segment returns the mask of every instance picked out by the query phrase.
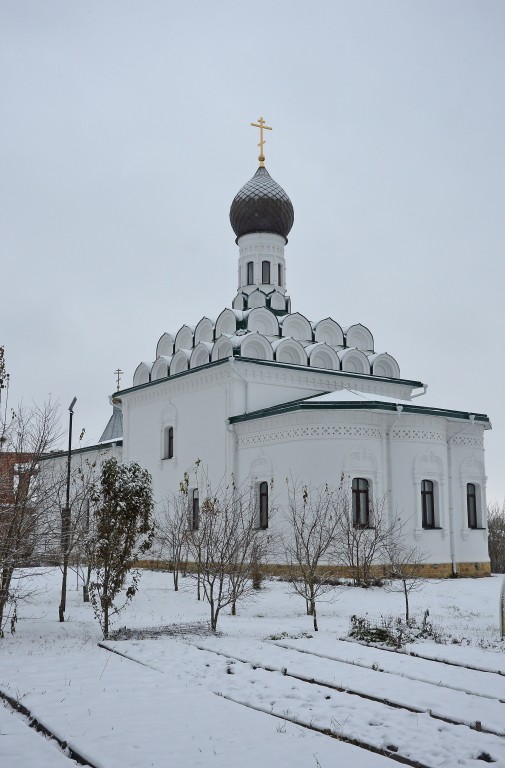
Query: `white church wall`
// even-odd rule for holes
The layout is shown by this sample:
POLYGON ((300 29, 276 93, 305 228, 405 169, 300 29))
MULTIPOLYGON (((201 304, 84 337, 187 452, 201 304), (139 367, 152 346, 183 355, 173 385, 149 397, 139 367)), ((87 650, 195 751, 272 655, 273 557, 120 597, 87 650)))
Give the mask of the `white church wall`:
POLYGON ((226 415, 229 399, 228 388, 222 374, 211 378, 206 371, 192 382, 190 377, 181 377, 163 382, 155 388, 132 393, 123 397, 125 433, 128 449, 125 461, 136 461, 152 473, 155 499, 158 504, 168 494, 177 492, 185 472, 191 472, 197 459, 213 479, 221 479, 230 471, 227 465, 227 445, 228 437, 226 415), (172 458, 164 457, 164 429, 173 427, 173 440, 174 454, 172 458))
MULTIPOLYGON (((448 457, 445 419, 426 416, 405 417, 392 431, 390 451, 387 446, 391 415, 354 412, 297 412, 236 424, 238 455, 238 477, 244 483, 256 461, 270 462, 274 479, 273 499, 281 507, 287 504, 286 477, 318 487, 325 484, 337 486, 343 478, 349 489, 352 477, 363 477, 369 481, 372 495, 379 504, 383 503, 391 516, 400 518, 409 543, 425 553, 427 563, 438 564, 488 562, 486 530, 463 530, 466 517, 466 499, 463 481, 486 483, 480 472, 483 463, 475 463, 470 446, 458 446, 457 461, 472 468, 474 474, 465 473, 463 478, 451 476, 448 470, 448 457), (432 529, 422 529, 421 483, 424 478, 435 483, 436 526, 432 529)), ((283 528, 281 514, 274 524, 283 528)), ((483 497, 481 510, 486 509, 483 497)), ((476 430, 482 432, 480 425, 476 430)))

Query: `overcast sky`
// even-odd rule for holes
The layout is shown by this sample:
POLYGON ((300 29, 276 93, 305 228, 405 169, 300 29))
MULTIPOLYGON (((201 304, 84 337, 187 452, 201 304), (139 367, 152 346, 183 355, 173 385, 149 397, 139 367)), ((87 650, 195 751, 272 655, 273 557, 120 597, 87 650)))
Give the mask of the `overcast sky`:
POLYGON ((287 285, 293 308, 313 320, 331 316, 343 326, 360 321, 373 331, 377 351, 387 351, 398 360, 402 376, 429 384, 425 404, 489 414, 494 430, 486 434, 489 501, 505 497, 504 213, 505 191, 505 3, 489 1, 269 0, 244 1, 66 0, 2 0, 0 7, 0 227, 0 337, 11 378, 11 400, 41 401, 51 393, 65 411, 76 394, 75 428, 85 427, 88 443, 96 442, 108 419, 117 366, 124 371, 122 387, 130 386, 138 362, 153 360, 159 335, 219 314, 236 294, 238 252, 228 218, 231 199, 257 169, 257 131, 248 125, 262 115, 274 129, 266 135, 266 166, 294 201, 295 222, 286 251, 287 285))

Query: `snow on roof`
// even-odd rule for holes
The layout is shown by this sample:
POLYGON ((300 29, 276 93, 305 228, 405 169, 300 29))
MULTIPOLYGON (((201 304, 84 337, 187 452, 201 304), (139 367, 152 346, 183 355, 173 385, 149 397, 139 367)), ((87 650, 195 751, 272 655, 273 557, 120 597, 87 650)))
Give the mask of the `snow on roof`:
POLYGON ((404 404, 411 404, 410 400, 396 398, 370 393, 361 392, 345 388, 343 389, 310 398, 307 398, 306 402, 357 402, 361 401, 374 402, 384 402, 403 405, 404 404))

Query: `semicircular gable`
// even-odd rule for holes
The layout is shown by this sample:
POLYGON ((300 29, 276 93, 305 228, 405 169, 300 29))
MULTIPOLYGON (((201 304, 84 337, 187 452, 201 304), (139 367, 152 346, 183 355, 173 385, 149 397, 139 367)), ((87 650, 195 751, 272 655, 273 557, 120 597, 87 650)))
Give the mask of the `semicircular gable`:
POLYGON ((355 347, 360 350, 368 352, 374 352, 374 341, 370 330, 360 323, 348 327, 345 334, 347 347, 355 347))
POLYGON ((169 333, 164 333, 160 338, 157 344, 156 351, 156 358, 163 356, 172 356, 174 349, 174 340, 173 336, 169 333))
POLYGON ((251 293, 248 298, 248 309, 252 309, 260 307, 266 307, 266 294, 259 289, 257 289, 251 293))
POLYGON ((192 351, 189 364, 191 369, 204 365, 209 364, 210 358, 209 350, 206 343, 200 342, 192 351))
POLYGON ((141 362, 137 367, 134 373, 133 380, 133 387, 148 383, 150 380, 150 374, 152 363, 141 362))
POLYGON ((291 337, 297 340, 303 341, 312 340, 313 336, 312 326, 306 317, 299 313, 295 313, 285 316, 282 320, 282 333, 283 337, 291 337))
POLYGON ((213 342, 214 328, 214 322, 207 317, 203 317, 198 323, 195 328, 194 336, 194 340, 195 348, 198 343, 203 342, 213 342))
POLYGON ((234 309, 242 311, 246 309, 247 301, 247 297, 244 293, 239 292, 233 300, 232 305, 234 309))
POLYGON ((307 355, 304 348, 300 342, 291 338, 284 338, 271 343, 275 353, 275 359, 277 362, 289 364, 307 366, 307 355))
POLYGON ((170 366, 170 375, 173 375, 189 369, 189 360, 190 359, 192 350, 184 349, 179 349, 174 355, 171 361, 170 366))
POLYGON ((280 291, 274 290, 270 295, 270 309, 284 311, 286 310, 286 300, 284 296, 280 291))
POLYGON ((224 309, 216 320, 215 333, 216 339, 223 334, 234 335, 237 329, 237 318, 232 309, 224 309))
POLYGON ((247 329, 252 332, 257 332, 266 335, 270 335, 279 336, 279 326, 277 318, 270 310, 265 307, 258 307, 252 310, 251 310, 247 317, 247 329))
POLYGON ((305 348, 305 352, 309 355, 309 363, 311 367, 332 370, 340 370, 340 364, 338 356, 334 349, 324 342, 318 342, 305 348))
POLYGON ((174 346, 174 350, 175 352, 181 349, 189 349, 193 347, 194 343, 194 328, 187 325, 183 325, 176 334, 174 346))
POLYGON ((226 335, 221 335, 215 342, 212 349, 211 356, 211 361, 213 362, 222 359, 228 358, 233 356, 233 348, 230 340, 226 335))
POLYGON ((273 361, 273 350, 269 340, 259 333, 252 333, 245 336, 241 337, 240 348, 240 355, 243 357, 247 357, 262 360, 273 361))
POLYGON ((370 364, 366 355, 360 350, 356 348, 342 350, 337 353, 341 363, 341 370, 352 373, 365 374, 370 374, 370 364))
POLYGON ((331 318, 326 318, 316 323, 314 337, 316 342, 324 342, 331 346, 344 346, 344 335, 341 326, 331 318))
POLYGON ((382 353, 374 355, 368 357, 372 367, 372 375, 390 378, 400 378, 400 370, 397 361, 392 356, 387 353, 382 353))
POLYGON ((152 366, 151 375, 151 381, 160 379, 165 378, 169 375, 169 369, 171 360, 171 356, 159 356, 152 366))

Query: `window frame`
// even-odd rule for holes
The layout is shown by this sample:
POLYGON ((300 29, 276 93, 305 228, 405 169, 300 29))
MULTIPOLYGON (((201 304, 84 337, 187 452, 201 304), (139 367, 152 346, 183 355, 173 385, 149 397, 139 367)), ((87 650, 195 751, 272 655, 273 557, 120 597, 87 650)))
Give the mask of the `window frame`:
POLYGON ((264 481, 260 481, 258 484, 258 528, 262 530, 268 529, 269 520, 268 509, 269 493, 268 482, 264 481))
POLYGON ((374 527, 371 525, 370 494, 370 482, 367 478, 361 477, 354 477, 351 484, 352 498, 352 524, 355 529, 364 529, 374 527), (362 514, 362 506, 364 506, 365 515, 362 514), (362 488, 362 484, 366 484, 362 488))
POLYGON ((271 284, 271 262, 268 260, 263 260, 262 263, 262 268, 261 272, 262 282, 263 285, 267 285, 271 284), (269 278, 265 281, 265 276, 269 278))
POLYGON ((281 287, 282 287, 282 282, 283 275, 282 264, 280 263, 278 263, 278 286, 281 287))
POLYGON ((421 500, 422 522, 422 528, 425 530, 432 530, 437 528, 436 521, 435 485, 434 481, 427 478, 421 479, 421 500), (430 511, 431 513, 431 521, 430 518, 430 511))
POLYGON ((466 484, 467 517, 467 525, 470 530, 474 530, 479 528, 477 493, 477 484, 470 482, 466 484), (469 489, 474 489, 472 494, 469 489), (471 521, 473 515, 473 525, 471 521))
POLYGON ((163 431, 162 459, 165 460, 174 459, 174 428, 172 425, 168 425, 163 428, 163 431))
POLYGON ((254 285, 254 261, 250 261, 246 263, 246 284, 249 285, 254 285))

